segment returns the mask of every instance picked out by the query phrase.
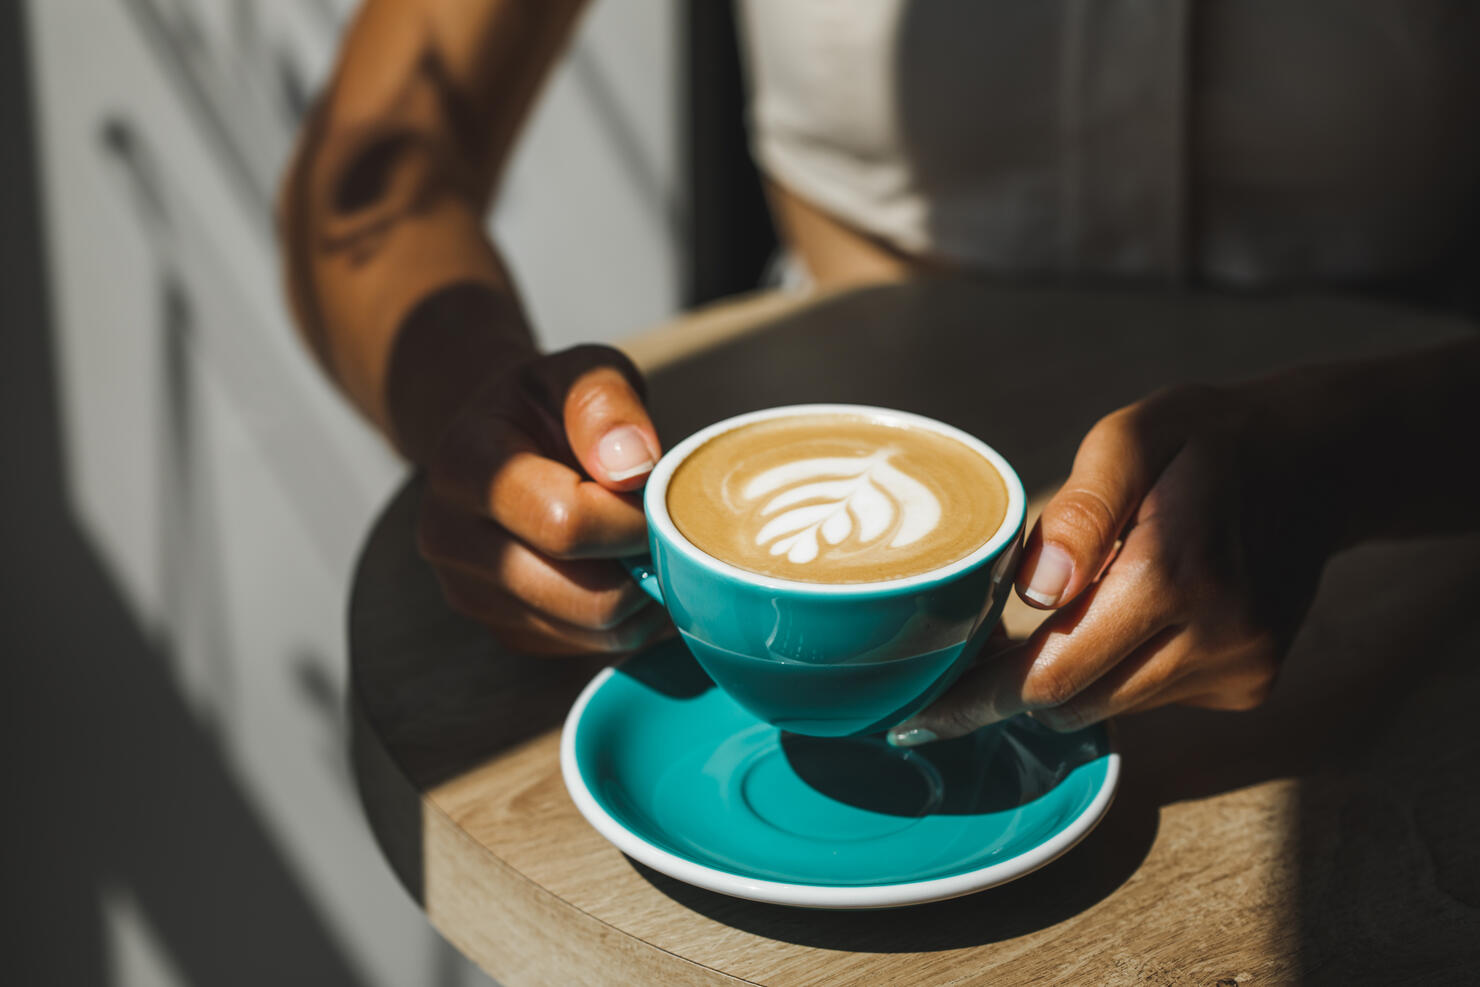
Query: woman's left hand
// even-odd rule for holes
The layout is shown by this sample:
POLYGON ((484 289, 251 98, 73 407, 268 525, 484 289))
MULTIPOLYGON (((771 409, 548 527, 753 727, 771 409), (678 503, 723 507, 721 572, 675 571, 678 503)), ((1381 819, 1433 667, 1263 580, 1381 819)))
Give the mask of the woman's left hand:
POLYGON ((1317 429, 1300 425, 1322 419, 1314 394, 1283 380, 1224 388, 1182 388, 1164 391, 1101 419, 1081 442, 1069 480, 1047 505, 1027 541, 1017 591, 1029 605, 1054 611, 1024 643, 985 658, 933 706, 891 731, 890 741, 903 747, 953 737, 1024 711, 1055 730, 1074 730, 1113 715, 1177 703, 1221 709, 1250 709, 1268 697, 1289 640, 1308 606, 1337 530, 1341 491, 1325 490, 1317 429))

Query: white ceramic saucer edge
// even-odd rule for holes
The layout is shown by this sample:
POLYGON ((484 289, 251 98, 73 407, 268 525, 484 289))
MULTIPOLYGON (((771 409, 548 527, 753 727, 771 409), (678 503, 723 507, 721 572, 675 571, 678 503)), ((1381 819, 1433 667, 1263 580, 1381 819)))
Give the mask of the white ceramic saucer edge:
POLYGON ((757 902, 823 909, 852 910, 887 908, 941 901, 998 886, 1027 875, 1064 855, 1090 833, 1108 812, 1118 787, 1121 763, 1113 728, 1110 732, 1105 778, 1092 801, 1062 829, 1041 844, 1017 856, 969 872, 918 882, 865 886, 826 886, 787 883, 747 878, 695 863, 655 846, 630 831, 604 809, 586 785, 577 763, 575 738, 581 717, 592 698, 615 671, 606 667, 591 680, 573 704, 561 729, 560 764, 565 785, 580 814, 606 839, 628 856, 666 875, 701 888, 757 902))

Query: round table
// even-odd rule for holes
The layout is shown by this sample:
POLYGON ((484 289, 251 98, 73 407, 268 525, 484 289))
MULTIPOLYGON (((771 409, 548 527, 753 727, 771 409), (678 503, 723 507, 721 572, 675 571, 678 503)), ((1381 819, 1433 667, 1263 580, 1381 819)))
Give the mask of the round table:
MULTIPOLYGON (((1473 710, 1480 697, 1480 538, 1472 534, 1360 547, 1333 559, 1270 703, 1246 715, 1170 709, 1120 720, 1123 786, 1102 825, 1064 858, 1014 883, 953 901, 883 912, 817 912, 746 902, 690 887, 630 861, 579 816, 563 787, 557 757, 560 722, 599 661, 537 659, 502 650, 480 627, 449 612, 414 548, 415 481, 408 482, 375 522, 356 569, 350 610, 351 746, 366 816, 390 864, 437 928, 468 956, 504 983, 1210 983, 1369 982, 1464 979, 1480 959, 1480 803, 1473 710)), ((697 313, 634 339, 625 347, 649 375, 652 412, 668 445, 706 423, 751 408, 810 401, 864 402, 921 412, 981 435, 1013 461, 1038 504, 1066 472, 1079 438, 1098 416, 1167 383, 1237 379, 1280 365, 1423 345, 1468 331, 1460 321, 1371 301, 1317 296, 1239 297, 1101 290, 1023 289, 945 278, 868 288, 817 298, 766 294, 697 313)), ((1004 619, 1015 634, 1031 628, 1035 612, 1015 604, 1004 619)))

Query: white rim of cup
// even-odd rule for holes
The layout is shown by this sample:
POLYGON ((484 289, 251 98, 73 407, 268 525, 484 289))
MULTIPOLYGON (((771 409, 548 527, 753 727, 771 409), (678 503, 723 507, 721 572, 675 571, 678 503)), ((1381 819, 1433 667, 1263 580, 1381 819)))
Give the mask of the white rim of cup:
POLYGON ((718 573, 758 587, 827 596, 841 596, 904 592, 950 578, 995 556, 1021 530, 1026 512, 1026 494, 1017 473, 995 449, 963 430, 922 415, 880 407, 849 404, 806 404, 770 408, 746 413, 716 422, 687 437, 663 455, 647 480, 644 497, 647 517, 669 544, 695 562, 718 573), (785 417, 828 414, 851 415, 884 425, 921 427, 960 442, 991 462, 1006 487, 1009 502, 1001 524, 990 538, 970 554, 943 567, 896 579, 856 583, 820 583, 763 575, 726 563, 702 551, 680 532, 667 512, 666 494, 673 472, 692 452, 718 435, 756 422, 785 417))

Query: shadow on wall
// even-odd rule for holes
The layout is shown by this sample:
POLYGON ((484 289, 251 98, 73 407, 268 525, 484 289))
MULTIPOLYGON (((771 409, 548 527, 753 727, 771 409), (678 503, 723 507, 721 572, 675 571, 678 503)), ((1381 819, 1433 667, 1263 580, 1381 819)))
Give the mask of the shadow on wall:
POLYGON ((0 391, 0 444, 9 468, 0 493, 0 544, 5 545, 3 647, 7 668, 3 730, 8 794, 3 821, 6 975, 19 983, 107 983, 121 959, 110 931, 110 902, 129 901, 182 980, 191 984, 360 983, 231 777, 217 745, 182 702, 161 647, 136 624, 68 513, 36 182, 31 147, 30 95, 21 6, 6 4, 0 30, 5 132, 12 149, 0 179, 7 283, 0 329, 6 384, 0 391))

